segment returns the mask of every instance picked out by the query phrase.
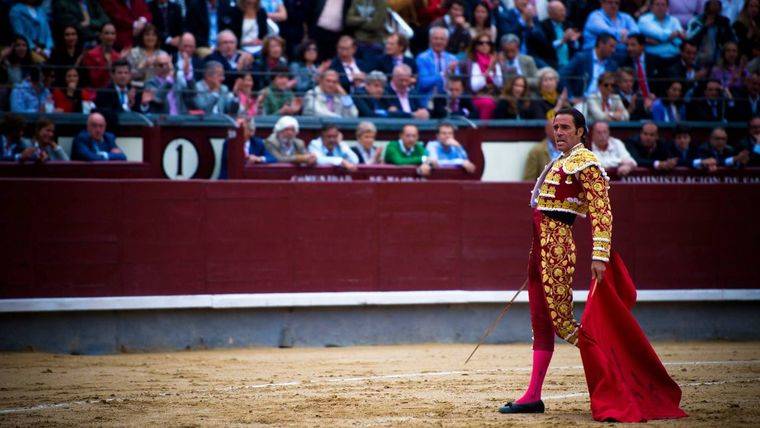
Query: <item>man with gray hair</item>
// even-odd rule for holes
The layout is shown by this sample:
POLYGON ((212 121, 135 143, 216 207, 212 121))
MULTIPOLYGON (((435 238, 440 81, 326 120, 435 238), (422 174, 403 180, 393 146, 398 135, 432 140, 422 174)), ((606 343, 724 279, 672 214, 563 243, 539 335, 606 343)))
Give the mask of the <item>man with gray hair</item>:
POLYGON ((337 71, 329 69, 325 71, 320 78, 318 86, 308 91, 304 98, 303 116, 312 116, 338 118, 353 118, 358 116, 358 111, 351 98, 339 83, 339 77, 337 71))
POLYGON ((419 54, 416 59, 419 77, 418 82, 418 90, 422 98, 419 103, 426 106, 431 97, 437 94, 443 94, 445 91, 445 82, 447 76, 455 72, 457 65, 457 60, 455 56, 445 50, 449 39, 449 33, 447 29, 442 27, 431 27, 429 30, 429 49, 419 54))
POLYGON ((500 39, 500 44, 504 58, 502 65, 505 81, 517 76, 522 76, 526 78, 531 88, 536 88, 537 84, 537 67, 533 58, 528 55, 520 53, 520 38, 513 34, 506 34, 500 39))
POLYGON ((229 88, 233 87, 236 79, 241 71, 252 68, 253 58, 249 53, 238 49, 238 40, 235 34, 230 30, 222 30, 217 37, 217 48, 205 58, 205 62, 212 61, 219 62, 224 68, 226 76, 224 83, 229 88))
POLYGON ((360 117, 397 117, 398 110, 389 110, 388 100, 385 96, 385 89, 387 82, 387 78, 383 72, 376 70, 371 72, 367 75, 364 87, 356 90, 352 97, 360 117))
POLYGON ((216 61, 208 61, 205 65, 203 81, 198 82, 195 86, 196 94, 193 100, 196 108, 202 110, 207 114, 220 114, 235 113, 238 108, 237 100, 224 83, 225 73, 223 65, 216 61))
POLYGON ((285 163, 290 163, 306 165, 315 165, 317 160, 316 154, 308 153, 304 141, 297 138, 299 131, 299 124, 296 118, 289 116, 283 116, 276 122, 272 133, 265 141, 266 151, 276 159, 276 162, 285 163))
POLYGON ((551 0, 547 6, 547 10, 549 17, 540 23, 540 28, 547 42, 537 55, 548 65, 556 70, 566 65, 574 54, 580 47, 580 40, 581 32, 576 28, 572 28, 571 24, 567 19, 567 10, 564 4, 559 0, 551 0))
POLYGON ((140 109, 144 112, 175 115, 186 113, 186 108, 184 107, 182 94, 186 87, 186 83, 184 79, 175 79, 173 71, 173 66, 170 55, 162 51, 156 57, 154 62, 155 72, 155 76, 145 82, 140 109))
POLYGON ((415 91, 411 87, 412 72, 410 67, 405 64, 399 64, 394 67, 390 84, 388 86, 387 91, 389 107, 395 107, 398 112, 400 117, 411 117, 417 119, 424 120, 429 119, 430 115, 421 100, 422 97, 415 91))

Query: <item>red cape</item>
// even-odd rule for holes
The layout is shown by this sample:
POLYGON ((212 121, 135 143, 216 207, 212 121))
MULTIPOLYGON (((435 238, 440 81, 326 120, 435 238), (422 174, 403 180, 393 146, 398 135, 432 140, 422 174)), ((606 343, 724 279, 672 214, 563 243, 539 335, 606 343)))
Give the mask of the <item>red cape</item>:
POLYGON ((631 312, 636 299, 636 289, 622 260, 617 253, 613 252, 602 282, 591 292, 581 320, 581 332, 578 344, 580 351, 590 395, 592 416, 596 421, 642 422, 655 419, 666 419, 686 417, 686 413, 679 408, 681 393, 679 386, 672 380, 631 312))

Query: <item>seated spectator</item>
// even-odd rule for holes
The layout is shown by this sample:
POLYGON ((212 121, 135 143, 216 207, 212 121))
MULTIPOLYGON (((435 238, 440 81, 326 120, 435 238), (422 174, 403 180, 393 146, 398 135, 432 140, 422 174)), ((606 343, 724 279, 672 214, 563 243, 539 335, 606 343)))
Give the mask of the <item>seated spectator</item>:
POLYGON ((116 31, 114 25, 110 23, 106 23, 101 28, 99 35, 100 44, 84 53, 81 64, 88 72, 88 79, 90 87, 94 89, 98 89, 106 87, 110 81, 110 72, 113 63, 121 59, 119 52, 115 50, 114 45, 116 38, 116 31))
POLYGON ((673 153, 665 142, 659 140, 658 126, 651 122, 645 122, 642 127, 639 135, 631 138, 626 141, 626 148, 633 158, 639 167, 652 168, 656 170, 671 170, 678 165, 678 157, 673 155, 673 153))
POLYGON ((687 25, 686 38, 697 47, 698 53, 697 61, 702 64, 715 64, 720 56, 720 47, 725 45, 725 43, 736 40, 730 25, 730 21, 726 17, 721 15, 722 11, 722 5, 720 0, 708 0, 705 4, 704 13, 691 19, 687 25))
POLYGON ((430 117, 429 113, 421 102, 421 97, 411 86, 411 82, 412 76, 410 67, 404 64, 400 64, 395 67, 389 84, 386 90, 389 109, 395 107, 396 117, 409 117, 424 120, 430 117))
POLYGON ((383 161, 382 157, 383 153, 383 149, 375 145, 375 139, 377 132, 375 125, 371 122, 367 121, 363 121, 359 123, 355 132, 358 144, 350 149, 357 155, 359 165, 360 164, 371 165, 381 164, 383 161))
POLYGON ((469 31, 471 37, 475 37, 478 34, 484 32, 489 34, 491 40, 498 40, 497 35, 497 31, 488 3, 478 1, 472 10, 469 31))
POLYGON ((527 80, 524 76, 515 76, 510 78, 505 86, 494 112, 494 118, 499 119, 537 119, 542 118, 540 107, 532 99, 527 80))
POLYGON ((702 168, 714 171, 717 166, 717 161, 713 158, 698 159, 697 150, 696 145, 691 144, 691 133, 689 128, 680 125, 675 128, 674 137, 673 152, 678 159, 677 166, 682 167, 696 168, 700 169, 702 168))
POLYGON ((654 56, 660 60, 658 62, 665 63, 675 59, 679 54, 679 48, 686 35, 678 19, 668 13, 669 0, 652 0, 651 5, 651 12, 645 14, 640 17, 638 21, 638 25, 642 36, 646 38, 646 53, 654 56))
POLYGON ((254 62, 252 68, 256 84, 254 88, 259 89, 267 88, 270 84, 276 67, 288 67, 287 59, 284 57, 285 49, 285 43, 284 39, 278 36, 267 36, 264 40, 261 54, 254 62))
POLYGON ((9 49, 3 49, 1 58, 2 66, 7 76, 7 81, 9 85, 14 85, 22 83, 29 74, 30 70, 34 68, 36 64, 42 62, 41 58, 36 60, 29 51, 27 41, 21 36, 15 36, 9 49))
POLYGON ((383 53, 383 39, 387 35, 386 24, 388 17, 388 5, 386 0, 352 0, 345 18, 345 25, 353 34, 356 40, 356 44, 358 48, 359 56, 365 63, 374 64, 383 53))
POLYGON ((328 117, 337 118, 352 118, 358 116, 358 111, 351 98, 339 83, 339 78, 338 73, 334 70, 327 70, 322 75, 319 81, 319 85, 313 89, 308 91, 304 99, 303 115, 308 116, 328 117))
POLYGON ((627 111, 629 115, 629 120, 636 121, 647 119, 651 119, 651 112, 652 106, 656 99, 655 95, 650 93, 648 97, 644 97, 639 90, 634 87, 634 73, 632 69, 628 68, 620 68, 616 74, 616 87, 615 91, 620 97, 624 107, 627 111))
POLYGON ((309 143, 308 149, 310 153, 316 156, 316 164, 322 166, 336 166, 352 172, 357 170, 356 165, 359 161, 358 157, 342 139, 342 135, 337 126, 337 125, 326 123, 322 126, 320 136, 309 143))
POLYGON ((418 140, 419 134, 416 126, 410 124, 406 124, 402 127, 399 140, 390 141, 386 147, 384 159, 385 163, 393 165, 414 165, 418 166, 417 173, 422 176, 429 176, 432 170, 432 164, 427 157, 427 153, 422 142, 418 140))
POLYGON ((274 78, 268 88, 264 89, 260 95, 262 101, 261 103, 264 115, 296 115, 301 111, 302 105, 301 99, 295 96, 292 90, 289 89, 289 83, 290 79, 288 67, 280 65, 273 68, 274 78))
POLYGON ((620 0, 601 0, 601 8, 596 10, 589 15, 584 26, 583 37, 583 50, 587 51, 597 46, 597 38, 602 34, 610 34, 619 43, 625 42, 629 35, 639 33, 639 28, 635 21, 629 14, 619 11, 620 4, 620 0))
POLYGON ((741 63, 737 44, 733 42, 727 42, 723 47, 721 58, 713 69, 710 77, 720 81, 722 86, 732 92, 739 90, 742 86, 743 81, 748 74, 745 64, 741 63))
POLYGON ((678 81, 671 81, 665 97, 656 99, 652 105, 652 119, 657 122, 677 123, 686 119, 686 110, 682 96, 682 84, 678 81))
POLYGON ((451 0, 448 4, 448 10, 446 14, 431 23, 431 27, 439 27, 446 28, 449 33, 449 39, 446 50, 455 55, 465 52, 471 43, 471 38, 469 30, 469 24, 465 17, 465 5, 463 0, 451 0))
POLYGON ((318 55, 318 48, 317 43, 312 40, 305 40, 296 48, 295 55, 296 60, 290 64, 290 71, 293 77, 296 81, 294 89, 297 94, 303 94, 315 86, 320 75, 329 68, 331 61, 327 60, 318 65, 317 63, 318 55))
POLYGON ((291 163, 303 165, 315 165, 317 158, 314 154, 308 153, 304 142, 300 139, 296 138, 299 132, 299 125, 297 120, 291 116, 283 116, 276 122, 272 133, 265 141, 266 151, 280 163, 291 163))
POLYGON ((524 0, 514 0, 514 8, 509 9, 499 6, 496 22, 499 37, 502 38, 508 34, 512 34, 518 37, 521 41, 519 48, 519 53, 533 56, 540 55, 548 43, 545 38, 540 26, 535 6, 532 1, 524 0))
POLYGON ((742 167, 749 163, 750 159, 750 152, 746 149, 738 151, 732 146, 728 144, 728 136, 724 128, 719 127, 713 129, 710 135, 709 142, 701 145, 698 151, 698 157, 700 161, 707 159, 714 159, 716 163, 716 167, 710 166, 707 167, 708 171, 712 172, 718 167, 742 167))
POLYGON ((17 0, 15 4, 11 7, 9 14, 9 20, 15 34, 19 35, 25 38, 29 46, 30 51, 35 53, 45 58, 49 57, 54 45, 51 28, 49 24, 47 11, 41 6, 39 1, 33 0, 17 0))
POLYGON ((193 101, 196 108, 202 110, 207 114, 222 114, 235 113, 238 107, 237 101, 224 83, 225 79, 225 71, 223 65, 216 61, 207 61, 205 64, 204 79, 195 85, 196 93, 193 101))
POLYGON ((18 113, 32 113, 43 112, 52 113, 54 110, 54 104, 51 92, 46 86, 43 72, 38 68, 34 68, 30 70, 29 75, 22 83, 14 85, 11 95, 11 111, 18 113))
POLYGON ((179 47, 184 26, 184 19, 180 5, 170 0, 155 0, 149 3, 150 12, 153 18, 152 22, 156 29, 161 49, 171 54, 176 53, 179 47))
MULTIPOLYGON (((253 58, 249 53, 238 50, 238 40, 234 33, 230 30, 222 30, 217 37, 217 49, 215 50, 204 59, 206 63, 213 61, 218 63, 223 66, 225 76, 224 85, 229 88, 234 86, 234 82, 242 71, 251 68, 253 62, 253 58)), ((260 78, 260 76, 255 77, 260 78)))
POLYGON ((491 119, 496 105, 494 96, 500 93, 503 87, 504 79, 502 70, 503 66, 496 55, 492 50, 493 42, 487 33, 476 34, 467 52, 467 60, 462 63, 462 73, 470 76, 470 92, 474 94, 473 102, 480 114, 480 119, 491 119))
POLYGON ((368 65, 363 61, 355 58, 356 50, 356 45, 353 38, 349 36, 341 36, 338 42, 337 49, 337 55, 332 61, 330 65, 330 69, 334 70, 340 75, 340 84, 346 93, 350 93, 355 76, 362 75, 369 71, 368 65))
POLYGON ((418 55, 416 59, 418 74, 418 90, 422 98, 419 103, 426 106, 430 98, 437 94, 441 94, 445 93, 445 85, 446 79, 449 74, 454 74, 457 66, 457 60, 455 56, 445 51, 449 38, 449 33, 447 29, 440 27, 431 27, 429 30, 429 48, 418 55))
POLYGON ((723 87, 720 81, 715 79, 710 79, 705 84, 702 95, 698 93, 687 106, 687 119, 693 121, 713 122, 726 120, 729 115, 729 110, 733 108, 734 104, 731 96, 723 87))
POLYGON ((115 46, 119 49, 123 50, 131 48, 133 44, 133 38, 142 32, 145 26, 152 21, 152 16, 145 0, 130 0, 128 1, 100 1, 101 5, 115 27, 116 31, 116 39, 115 46))
POLYGON ((253 90, 254 86, 254 80, 252 74, 249 72, 244 72, 241 76, 237 78, 232 93, 239 103, 238 116, 243 116, 249 118, 256 116, 259 111, 259 97, 256 96, 253 90))
POLYGON ((388 75, 392 73, 394 67, 402 63, 408 65, 411 69, 413 75, 417 76, 417 65, 414 59, 405 55, 405 53, 409 46, 409 41, 403 36, 397 33, 390 34, 385 42, 385 47, 384 54, 378 58, 373 68, 379 70, 388 75))
POLYGON ((63 43, 58 42, 46 64, 54 68, 56 77, 55 84, 56 87, 66 87, 66 81, 65 76, 70 67, 78 67, 82 59, 83 51, 81 41, 78 33, 76 27, 72 26, 68 26, 63 29, 62 36, 60 39, 63 43))
POLYGON ((729 117, 730 121, 740 121, 742 122, 749 121, 752 117, 760 115, 760 73, 752 73, 745 76, 743 87, 735 92, 733 95, 735 105, 729 117))
POLYGON ((32 143, 38 150, 39 161, 68 161, 69 157, 63 148, 55 141, 55 125, 51 120, 44 118, 39 118, 35 126, 35 131, 32 143))
POLYGON ((178 74, 178 79, 181 76, 185 81, 188 87, 193 87, 195 82, 199 81, 203 78, 204 62, 197 53, 196 40, 194 35, 186 32, 181 36, 179 44, 179 50, 174 59, 176 69, 178 74))
MULTIPOLYGON (((239 117, 236 121, 237 128, 242 130, 244 142, 243 149, 243 157, 247 163, 258 164, 272 163, 278 160, 266 150, 264 139, 255 136, 256 127, 254 118, 239 117)), ((219 179, 226 179, 229 177, 228 172, 228 160, 230 139, 227 139, 223 144, 221 157, 222 161, 220 166, 219 179)))
POLYGON ((760 45, 760 0, 746 0, 737 20, 733 22, 732 27, 737 38, 740 53, 743 55, 750 55, 754 47, 760 45))
POLYGON ((550 67, 544 67, 538 71, 538 87, 539 97, 536 103, 536 108, 539 118, 546 118, 553 117, 554 113, 564 107, 571 107, 567 97, 567 89, 563 89, 560 93, 558 89, 559 79, 559 75, 555 70, 550 67))
POLYGON ((118 113, 122 112, 139 111, 140 107, 141 95, 131 83, 131 72, 129 63, 125 60, 119 60, 112 63, 111 67, 112 77, 112 83, 105 88, 99 90, 95 99, 95 103, 98 108, 105 111, 118 113))
POLYGON ((95 112, 89 115, 87 121, 87 129, 79 133, 74 139, 72 146, 72 160, 91 161, 126 161, 127 159, 121 149, 116 146, 115 137, 112 133, 106 131, 106 120, 102 114, 95 112))
POLYGON ((747 136, 738 142, 735 146, 738 150, 747 150, 755 155, 760 155, 760 153, 754 153, 754 150, 760 150, 760 146, 756 145, 760 140, 760 116, 755 116, 749 120, 747 131, 747 136))
POLYGON ((2 126, 2 134, 0 134, 0 160, 5 161, 21 161, 34 160, 36 155, 36 150, 28 139, 24 138, 24 130, 26 123, 25 119, 19 115, 11 114, 7 114, 3 117, 2 126))
POLYGON ((98 39, 98 34, 103 25, 110 20, 100 5, 99 0, 58 0, 52 2, 53 12, 52 14, 55 18, 56 27, 65 29, 72 26, 79 35, 81 44, 86 45, 95 44, 98 39))
POLYGON ((592 125, 591 132, 591 147, 592 151, 600 161, 603 168, 617 168, 617 175, 626 177, 637 164, 625 147, 624 143, 620 140, 610 136, 610 132, 608 123, 604 121, 597 121, 592 125))
POLYGON ((94 104, 95 93, 88 89, 82 89, 80 84, 81 80, 77 68, 70 68, 65 71, 65 81, 63 87, 56 87, 52 94, 56 112, 71 113, 77 113, 88 112, 94 104))
POLYGON ((613 36, 603 33, 596 37, 596 45, 592 50, 578 53, 573 57, 568 65, 559 72, 563 79, 563 86, 568 87, 568 94, 571 99, 571 104, 577 104, 583 97, 588 96, 597 92, 597 83, 601 75, 606 72, 612 72, 617 70, 618 66, 612 56, 614 53, 617 42, 613 36))
POLYGON ((549 17, 541 22, 540 27, 543 33, 544 38, 551 47, 546 46, 541 52, 540 56, 542 60, 555 70, 565 66, 570 62, 570 60, 580 48, 580 41, 581 33, 567 19, 567 11, 565 5, 560 0, 552 0, 548 2, 547 9, 549 17))
POLYGON ((669 81, 676 80, 680 81, 683 86, 683 93, 688 94, 697 82, 702 80, 708 77, 708 68, 700 66, 697 62, 697 49, 696 45, 688 41, 684 41, 680 47, 680 56, 664 73, 659 92, 664 94, 664 88, 667 88, 669 81))
POLYGON ((158 55, 167 54, 164 50, 160 49, 160 45, 157 32, 156 27, 151 24, 146 24, 137 38, 137 46, 132 47, 124 57, 130 65, 132 72, 132 82, 135 86, 142 87, 144 81, 152 79, 155 74, 155 69, 154 65, 158 55))
POLYGON ((598 92, 588 97, 586 101, 587 114, 592 121, 625 121, 629 120, 629 114, 622 101, 620 96, 614 93, 616 74, 609 72, 599 77, 598 82, 598 92))
POLYGON ((234 13, 231 25, 232 30, 240 40, 240 45, 241 49, 253 55, 261 51, 264 40, 268 33, 267 12, 261 4, 259 0, 245 0, 236 2, 241 11, 234 13))
POLYGON ((154 62, 155 72, 155 76, 145 82, 144 88, 141 98, 141 111, 150 113, 175 115, 187 113, 187 109, 184 103, 183 93, 186 89, 185 82, 183 79, 175 79, 174 74, 173 65, 169 54, 162 52, 157 55, 154 62))
POLYGON ((540 143, 535 145, 529 152, 526 161, 523 174, 523 181, 535 181, 539 178, 543 171, 550 161, 561 155, 561 152, 556 147, 554 140, 553 120, 547 119, 545 125, 544 131, 546 136, 540 143))
POLYGON ((533 58, 528 55, 520 53, 520 39, 516 36, 512 34, 508 34, 502 37, 500 43, 504 59, 502 63, 502 71, 504 75, 504 79, 507 80, 515 76, 522 76, 526 78, 531 88, 536 88, 537 82, 537 67, 533 58))
POLYGON ((366 78, 366 83, 364 87, 357 90, 353 95, 353 101, 357 108, 360 117, 399 117, 404 115, 396 106, 390 106, 388 97, 385 96, 385 89, 387 81, 385 74, 376 70, 369 73, 366 78))
POLYGON ((656 80, 659 72, 659 65, 657 62, 657 58, 652 55, 645 53, 644 49, 645 43, 645 39, 643 35, 639 34, 635 34, 628 37, 626 44, 626 57, 618 62, 621 67, 632 69, 636 85, 636 90, 645 98, 651 98, 652 100, 656 97, 651 89, 650 81, 656 80))
POLYGON ((444 118, 459 116, 471 119, 478 119, 479 113, 473 104, 470 96, 465 93, 465 86, 463 76, 453 75, 447 78, 446 94, 437 95, 433 99, 433 109, 432 116, 439 119, 444 118))
POLYGON ((473 163, 469 161, 467 153, 460 143, 454 139, 454 134, 456 129, 454 125, 448 122, 443 122, 438 124, 437 129, 436 139, 428 142, 427 146, 428 158, 431 164, 442 167, 462 167, 467 173, 472 174, 476 171, 476 167, 473 163))

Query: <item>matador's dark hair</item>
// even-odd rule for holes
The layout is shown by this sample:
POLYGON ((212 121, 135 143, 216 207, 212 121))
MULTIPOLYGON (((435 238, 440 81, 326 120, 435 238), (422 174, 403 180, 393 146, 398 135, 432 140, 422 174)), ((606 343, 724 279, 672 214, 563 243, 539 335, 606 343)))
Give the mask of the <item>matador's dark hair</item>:
POLYGON ((583 129, 584 133, 581 137, 581 143, 585 146, 587 146, 587 141, 589 132, 587 127, 586 120, 583 114, 578 110, 574 108, 570 107, 565 107, 560 109, 555 113, 555 117, 559 115, 568 115, 572 116, 574 125, 577 128, 583 129))

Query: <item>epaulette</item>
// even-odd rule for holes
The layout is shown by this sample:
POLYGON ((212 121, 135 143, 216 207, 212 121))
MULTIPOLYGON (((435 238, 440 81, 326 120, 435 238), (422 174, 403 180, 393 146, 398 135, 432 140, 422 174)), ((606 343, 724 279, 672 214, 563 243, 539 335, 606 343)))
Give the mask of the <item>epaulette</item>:
MULTIPOLYGON (((563 171, 569 175, 573 175, 592 165, 596 166, 604 172, 604 170, 597 156, 590 150, 584 147, 574 149, 563 163, 563 171)), ((606 173, 604 173, 604 174, 606 178, 606 173)))

